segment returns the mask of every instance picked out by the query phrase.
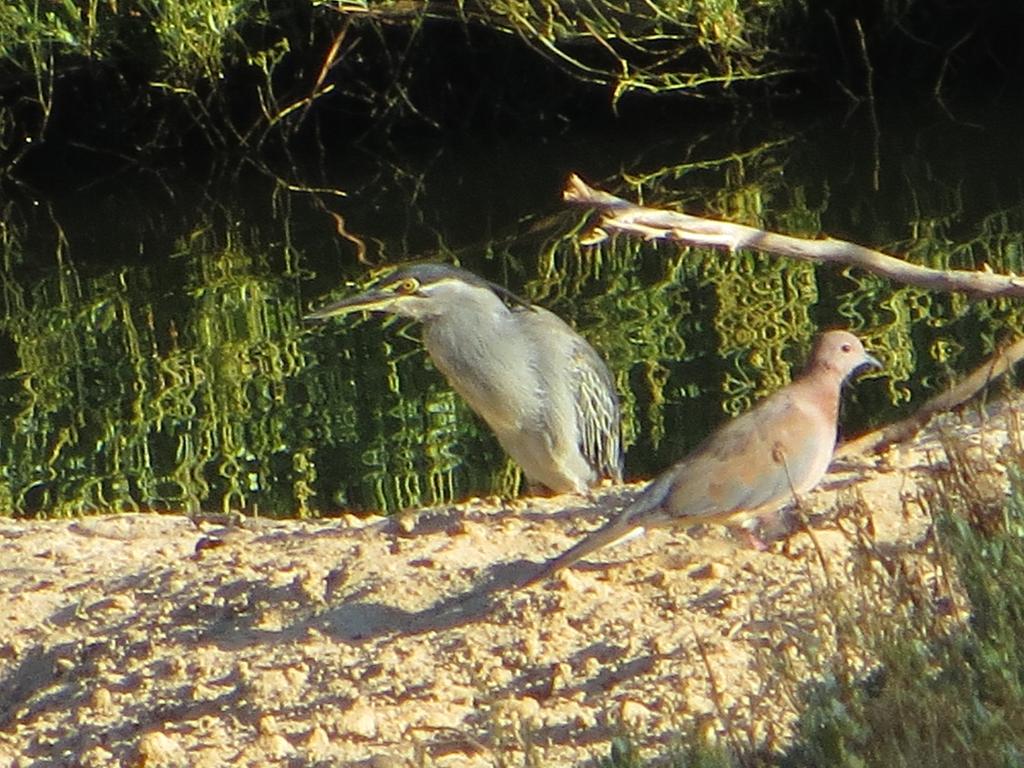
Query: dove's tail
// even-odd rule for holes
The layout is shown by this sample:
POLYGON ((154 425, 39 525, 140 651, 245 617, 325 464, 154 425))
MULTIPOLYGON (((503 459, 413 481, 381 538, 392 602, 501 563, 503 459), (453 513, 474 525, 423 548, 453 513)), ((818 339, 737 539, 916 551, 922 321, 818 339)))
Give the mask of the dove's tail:
POLYGON ((539 571, 521 586, 526 587, 544 580, 597 550, 604 547, 620 543, 642 534, 652 524, 661 525, 661 507, 666 498, 674 479, 672 473, 666 473, 649 484, 639 496, 622 512, 603 526, 587 536, 564 553, 544 563, 539 571))
POLYGON ((603 527, 587 536, 564 553, 546 562, 538 573, 529 580, 524 586, 528 586, 546 579, 590 554, 598 549, 620 543, 642 534, 644 528, 620 517, 610 522, 603 527))

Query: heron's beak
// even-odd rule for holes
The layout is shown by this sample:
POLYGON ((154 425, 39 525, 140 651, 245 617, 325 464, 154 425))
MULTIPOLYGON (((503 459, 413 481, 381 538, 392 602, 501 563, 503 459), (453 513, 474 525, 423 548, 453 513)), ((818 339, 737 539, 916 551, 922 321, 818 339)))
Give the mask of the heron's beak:
POLYGON ((336 316, 340 316, 360 311, 376 311, 389 312, 394 305, 402 298, 393 292, 371 289, 360 294, 331 303, 306 315, 304 320, 321 320, 336 316))

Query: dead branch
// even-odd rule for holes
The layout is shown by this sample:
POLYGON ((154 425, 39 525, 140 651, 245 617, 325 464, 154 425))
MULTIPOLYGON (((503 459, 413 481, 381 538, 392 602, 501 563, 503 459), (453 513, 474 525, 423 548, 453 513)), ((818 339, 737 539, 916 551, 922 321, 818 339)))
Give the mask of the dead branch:
POLYGON ((933 416, 950 410, 965 403, 990 384, 1010 370, 1024 357, 1024 338, 1019 338, 990 358, 963 379, 942 393, 931 398, 913 414, 904 420, 885 426, 841 445, 836 452, 836 458, 848 458, 859 455, 882 452, 891 445, 909 440, 930 421, 933 416))
POLYGON ((675 211, 643 207, 605 192, 591 188, 574 173, 569 179, 562 198, 567 202, 595 207, 601 210, 601 222, 580 241, 592 245, 605 239, 613 232, 638 235, 646 239, 667 239, 687 244, 729 249, 748 248, 814 262, 848 264, 885 278, 926 289, 969 294, 973 297, 1005 297, 1024 298, 1024 279, 1015 274, 1001 275, 991 271, 941 270, 915 265, 898 258, 849 242, 830 238, 813 240, 775 233, 749 226, 695 216, 675 211))

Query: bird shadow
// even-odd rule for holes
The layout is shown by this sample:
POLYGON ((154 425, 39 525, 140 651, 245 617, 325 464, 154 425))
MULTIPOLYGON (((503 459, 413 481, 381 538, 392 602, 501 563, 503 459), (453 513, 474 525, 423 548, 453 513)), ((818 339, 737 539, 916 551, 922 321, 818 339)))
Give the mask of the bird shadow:
MULTIPOLYGON (((544 559, 535 560, 517 559, 486 564, 475 575, 471 584, 454 594, 443 595, 419 611, 400 607, 393 602, 394 587, 374 576, 347 590, 350 569, 340 566, 325 577, 324 598, 327 605, 283 630, 269 630, 258 627, 260 611, 250 611, 229 618, 215 630, 219 643, 227 645, 276 641, 286 637, 300 636, 308 629, 314 629, 342 642, 358 644, 393 635, 418 635, 449 630, 485 619, 501 606, 504 597, 542 581, 548 562, 544 559)), ((513 516, 528 523, 533 520, 549 525, 553 522, 581 521, 588 528, 594 521, 615 514, 641 491, 637 488, 611 487, 560 505, 553 509, 545 509, 544 505, 503 505, 500 510, 435 509, 371 524, 354 533, 350 531, 327 531, 300 534, 304 536, 341 536, 355 540, 384 537, 396 540, 443 535, 456 536, 463 534, 468 521, 499 526, 505 516, 513 516)), ((280 537, 295 538, 296 532, 271 530, 256 539, 264 544, 280 537)), ((589 570, 592 564, 575 564, 589 570)), ((254 597, 257 606, 263 602, 254 597)))
POLYGON ((346 602, 321 614, 322 630, 335 637, 350 642, 364 642, 395 633, 414 635, 444 631, 466 625, 485 618, 499 606, 499 597, 532 584, 547 563, 524 560, 492 564, 468 591, 445 598, 419 611, 407 611, 379 602, 346 602))

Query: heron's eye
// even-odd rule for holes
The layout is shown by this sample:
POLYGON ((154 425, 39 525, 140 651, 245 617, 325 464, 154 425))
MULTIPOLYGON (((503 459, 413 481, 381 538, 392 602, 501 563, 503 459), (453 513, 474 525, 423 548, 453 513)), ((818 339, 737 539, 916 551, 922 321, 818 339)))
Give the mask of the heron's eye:
POLYGON ((399 282, 396 287, 396 292, 405 295, 411 294, 417 291, 420 285, 419 281, 412 277, 406 278, 399 282))

